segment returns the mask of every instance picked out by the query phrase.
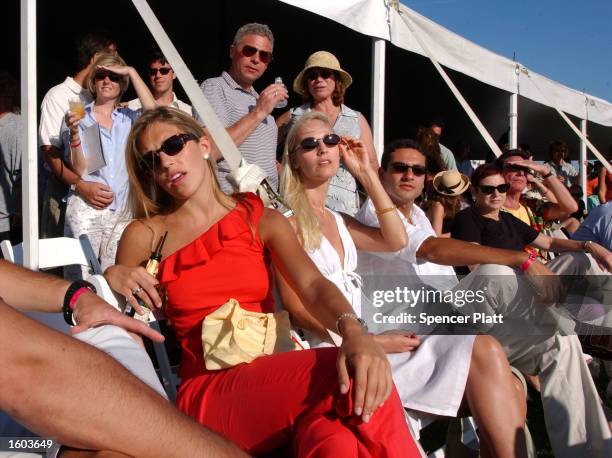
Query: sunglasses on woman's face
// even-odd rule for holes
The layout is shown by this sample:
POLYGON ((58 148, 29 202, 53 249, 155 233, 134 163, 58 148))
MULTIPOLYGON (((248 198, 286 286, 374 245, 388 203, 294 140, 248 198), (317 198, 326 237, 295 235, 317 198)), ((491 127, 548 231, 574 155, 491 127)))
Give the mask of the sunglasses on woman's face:
POLYGON ((509 185, 505 183, 496 186, 488 185, 480 185, 479 188, 482 193, 487 195, 491 195, 496 190, 501 194, 505 194, 509 189, 509 185))
POLYGON ((322 68, 324 69, 319 69, 309 70, 309 71, 307 75, 307 79, 308 81, 312 81, 317 79, 320 77, 323 79, 329 79, 333 75, 333 71, 329 69, 326 69, 322 68))
POLYGON ((110 81, 117 83, 121 80, 121 76, 115 73, 109 72, 96 72, 94 76, 94 78, 97 82, 99 80, 103 80, 107 77, 108 77, 110 81))
POLYGON ((269 64, 273 60, 273 56, 272 52, 269 52, 264 50, 260 50, 252 46, 248 45, 244 45, 240 51, 243 56, 247 57, 251 57, 258 53, 259 53, 259 59, 265 64, 269 64))
POLYGON ((160 153, 162 152, 169 156, 174 156, 181 152, 184 148, 186 143, 191 140, 197 141, 199 139, 196 135, 189 133, 175 134, 164 141, 159 149, 145 153, 137 158, 138 164, 141 168, 147 168, 153 171, 160 165, 160 153))
POLYGON ((398 173, 405 174, 408 170, 412 170, 412 173, 416 176, 421 176, 425 175, 427 171, 425 166, 421 165, 412 165, 401 162, 394 162, 390 164, 391 171, 394 173, 398 173))
POLYGON ((302 140, 299 146, 305 151, 309 151, 314 149, 319 146, 319 142, 323 142, 327 146, 335 146, 339 144, 341 140, 339 136, 335 134, 328 134, 323 137, 318 139, 313 137, 309 137, 302 140))
POLYGON ((149 68, 149 75, 152 76, 156 76, 158 72, 162 75, 167 75, 172 69, 169 67, 162 67, 158 68, 149 68))

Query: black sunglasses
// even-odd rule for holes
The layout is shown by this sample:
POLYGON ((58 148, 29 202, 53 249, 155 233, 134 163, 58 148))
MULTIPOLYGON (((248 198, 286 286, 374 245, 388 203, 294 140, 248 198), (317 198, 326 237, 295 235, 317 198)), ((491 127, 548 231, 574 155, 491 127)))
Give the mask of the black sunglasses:
POLYGON ((335 146, 339 144, 341 140, 339 136, 335 134, 328 134, 321 138, 317 139, 313 137, 309 137, 302 140, 299 146, 305 151, 309 151, 314 149, 318 147, 321 140, 325 145, 330 146, 335 146))
POLYGON ((310 81, 315 80, 320 76, 323 79, 329 79, 334 74, 333 70, 322 68, 320 69, 310 69, 307 74, 306 78, 310 81))
POLYGON ((162 67, 158 68, 149 68, 149 75, 152 76, 156 76, 158 72, 162 75, 167 75, 172 69, 169 67, 162 67))
POLYGON ((120 81, 121 77, 121 76, 115 73, 109 72, 96 72, 94 76, 95 81, 96 80, 104 80, 108 76, 109 80, 116 83, 120 81))
POLYGON ((401 162, 394 162, 390 164, 391 171, 395 173, 400 173, 405 174, 408 170, 412 170, 412 173, 416 176, 422 176, 426 174, 427 170, 425 166, 419 165, 412 165, 401 162))
POLYGON ((273 60, 273 56, 272 52, 269 52, 264 50, 260 50, 252 46, 248 45, 244 45, 240 51, 243 56, 247 57, 251 57, 258 53, 259 53, 259 59, 265 64, 269 64, 273 60))
POLYGON ((526 173, 528 172, 528 169, 525 167, 511 163, 505 163, 503 167, 504 171, 513 172, 518 172, 520 171, 526 173))
POLYGON ((181 152, 188 141, 193 140, 195 141, 199 139, 196 135, 189 133, 175 134, 164 141, 159 149, 145 153, 138 157, 137 161, 140 168, 147 168, 150 170, 156 170, 160 163, 160 153, 162 152, 170 156, 174 156, 181 152))
POLYGON ((487 185, 479 185, 479 188, 482 193, 488 195, 492 194, 496 189, 500 194, 502 194, 506 193, 509 189, 510 185, 505 183, 497 186, 487 185))

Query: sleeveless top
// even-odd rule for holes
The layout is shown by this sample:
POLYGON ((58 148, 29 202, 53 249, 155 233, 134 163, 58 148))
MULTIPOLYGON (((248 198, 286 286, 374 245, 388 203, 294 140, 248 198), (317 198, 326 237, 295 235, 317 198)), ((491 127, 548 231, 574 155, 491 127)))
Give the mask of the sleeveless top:
MULTIPOLYGON (((341 160, 339 170, 331 180, 325 205, 333 210, 345 213, 353 216, 358 210, 360 206, 356 180, 349 172, 341 160)), ((360 138, 361 134, 359 123, 359 112, 353 110, 342 104, 340 112, 333 126, 334 132, 339 135, 360 138)), ((290 119, 285 128, 287 133, 294 123, 304 114, 311 111, 310 104, 304 104, 301 106, 290 110, 290 119)))
POLYGON ((258 224, 264 209, 261 199, 251 193, 243 194, 244 202, 240 202, 227 214, 194 240, 168 256, 160 263, 158 279, 166 288, 168 296, 165 312, 173 327, 182 350, 180 377, 184 379, 208 372, 204 367, 201 327, 204 318, 232 298, 236 299, 245 310, 269 313, 275 312, 271 284, 271 271, 269 267, 269 260, 258 232, 258 224))
MULTIPOLYGON (((330 211, 335 218, 344 251, 344 259, 340 260, 338 253, 328 239, 322 236, 320 247, 307 253, 324 277, 335 284, 349 302, 357 315, 361 317, 361 287, 362 285, 361 278, 355 271, 357 267, 357 250, 343 219, 337 212, 330 211)), ((312 346, 317 346, 321 345, 321 341, 316 337, 305 331, 308 340, 312 346)))

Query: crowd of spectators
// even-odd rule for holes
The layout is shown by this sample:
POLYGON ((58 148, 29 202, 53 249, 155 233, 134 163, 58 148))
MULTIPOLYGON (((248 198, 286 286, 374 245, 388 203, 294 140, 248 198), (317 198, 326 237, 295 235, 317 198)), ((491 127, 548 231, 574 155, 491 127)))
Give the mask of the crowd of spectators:
MULTIPOLYGON (((108 421, 84 420, 83 428, 105 428, 101 437, 72 431, 80 409, 62 412, 61 422, 39 417, 35 407, 56 409, 71 393, 59 386, 47 408, 44 392, 28 384, 35 402, 14 387, 22 373, 31 379, 48 368, 51 350, 59 348, 83 370, 77 381, 98 376, 86 359, 98 360, 99 378, 82 402, 98 407, 106 402, 123 421, 141 421, 100 387, 104 383, 127 392, 144 392, 133 401, 157 419, 165 416, 173 440, 161 441, 159 457, 176 443, 217 456, 261 455, 411 457, 423 454, 406 424, 404 408, 416 429, 420 416, 473 416, 479 427, 482 456, 527 457, 529 448, 523 375, 540 392, 548 434, 555 456, 612 457, 612 433, 585 357, 591 351, 612 361, 612 318, 609 278, 612 267, 612 174, 599 163, 588 165, 587 189, 581 188, 565 142, 552 141, 547 162, 536 162, 526 145, 485 162, 472 160, 469 144, 458 142, 454 153, 440 142, 445 126, 440 119, 423 124, 412 139, 393 140, 377 156, 366 117, 344 103, 353 76, 330 51, 318 51, 309 56, 290 86, 304 103, 280 113, 290 91, 279 81, 258 92, 254 87, 274 57, 274 36, 268 26, 252 22, 239 28, 229 48, 230 68, 203 81, 200 88, 243 157, 294 211, 285 217, 251 193, 236 193, 236 178, 206 129, 206 121, 172 91, 176 74, 161 52, 150 54, 144 79, 120 57, 114 40, 104 33, 89 33, 79 38, 74 73, 46 93, 41 106, 39 145, 45 168, 40 218, 42 237, 87 237, 112 289, 142 312, 142 304, 164 309, 181 348, 177 407, 195 423, 167 404, 145 353, 134 356, 134 342, 120 327, 160 341, 160 335, 94 297, 86 268, 64 270, 65 280, 26 272, 0 261, 2 304, 3 373, 0 406, 38 434, 51 434, 70 447, 141 454, 147 438, 154 442, 162 419, 135 442, 108 421), (441 319, 432 328, 376 328, 371 315, 375 293, 397 287, 445 293, 488 291, 484 300, 466 305, 442 300, 415 302, 412 310, 441 319), (87 346, 59 336, 15 314, 12 309, 62 312, 87 346), (21 359, 31 361, 25 371, 7 348, 22 340, 19 329, 39 335, 50 347, 19 343, 21 359), (168 232, 156 278, 144 269, 152 247, 168 232), (586 289, 601 312, 567 299, 597 277, 597 289, 586 289), (477 315, 505 318, 482 326, 453 326, 477 315), (578 338, 576 332, 590 325, 607 339, 578 338), (110 325, 109 337, 85 336, 86 328, 110 325), (91 346, 104 350, 153 389, 148 388, 91 346), (121 101, 130 83, 139 98, 121 101), (250 342, 234 338, 246 328, 250 342), (569 274, 580 281, 560 281, 569 274), (129 358, 145 360, 142 367, 129 358)), ((0 72, 0 238, 19 242, 21 158, 17 81, 0 72)), ((65 363, 52 373, 67 385, 75 372, 65 363)))

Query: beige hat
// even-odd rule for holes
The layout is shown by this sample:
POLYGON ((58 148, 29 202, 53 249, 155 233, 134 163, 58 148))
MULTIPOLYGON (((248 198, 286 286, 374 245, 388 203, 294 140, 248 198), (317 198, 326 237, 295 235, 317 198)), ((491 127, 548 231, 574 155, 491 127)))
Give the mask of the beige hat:
POLYGON ((338 60, 332 53, 325 51, 318 51, 309 56, 306 62, 303 70, 298 74, 293 83, 293 90, 300 95, 306 95, 303 93, 302 80, 308 69, 313 68, 325 68, 334 70, 338 73, 345 89, 349 87, 352 82, 352 78, 349 73, 342 69, 338 60))
POLYGON ((435 175, 433 181, 433 187, 438 193, 447 196, 458 196, 464 193, 470 185, 468 177, 455 170, 449 170, 445 171, 442 171, 435 175))

